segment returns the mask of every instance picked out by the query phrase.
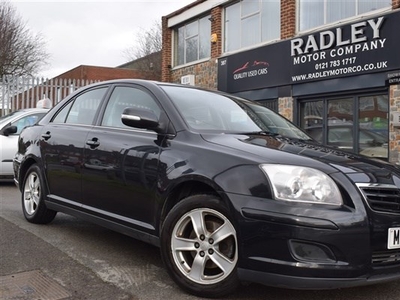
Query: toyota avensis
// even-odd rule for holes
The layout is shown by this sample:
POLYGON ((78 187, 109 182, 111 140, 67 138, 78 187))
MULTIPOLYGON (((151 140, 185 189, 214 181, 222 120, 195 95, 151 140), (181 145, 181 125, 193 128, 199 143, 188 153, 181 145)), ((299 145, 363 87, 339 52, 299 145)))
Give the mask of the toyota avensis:
POLYGON ((137 80, 113 80, 84 87, 62 101, 34 126, 24 129, 19 138, 19 148, 14 160, 14 180, 21 190, 23 215, 31 223, 50 223, 58 211, 80 217, 160 247, 161 256, 168 272, 179 287, 195 295, 207 297, 218 297, 234 291, 241 281, 254 282, 275 286, 303 289, 322 289, 366 285, 400 278, 400 170, 394 165, 320 145, 287 120, 257 103, 224 94, 186 86, 137 80))

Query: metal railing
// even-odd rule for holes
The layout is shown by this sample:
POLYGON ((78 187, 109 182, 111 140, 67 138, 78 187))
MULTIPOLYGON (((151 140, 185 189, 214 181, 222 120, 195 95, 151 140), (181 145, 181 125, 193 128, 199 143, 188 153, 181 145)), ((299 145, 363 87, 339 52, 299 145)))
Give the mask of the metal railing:
POLYGON ((68 79, 58 78, 48 79, 33 77, 28 77, 8 76, 4 75, 1 79, 0 84, 0 115, 3 116, 11 112, 19 109, 36 107, 39 100, 48 99, 50 100, 53 106, 77 89, 97 81, 93 80, 68 79))

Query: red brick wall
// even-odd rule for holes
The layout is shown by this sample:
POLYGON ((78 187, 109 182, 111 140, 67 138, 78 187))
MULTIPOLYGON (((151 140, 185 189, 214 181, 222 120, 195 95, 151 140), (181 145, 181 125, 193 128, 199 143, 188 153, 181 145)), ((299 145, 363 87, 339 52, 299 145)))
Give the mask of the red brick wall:
POLYGON ((296 1, 294 0, 284 0, 286 1, 281 1, 281 39, 286 39, 295 36, 296 32, 296 1))

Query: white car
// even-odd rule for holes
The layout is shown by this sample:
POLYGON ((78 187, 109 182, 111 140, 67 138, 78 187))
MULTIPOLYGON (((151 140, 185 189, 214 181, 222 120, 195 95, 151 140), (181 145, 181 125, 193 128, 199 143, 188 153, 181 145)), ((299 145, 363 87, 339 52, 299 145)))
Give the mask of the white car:
POLYGON ((45 115, 50 109, 36 108, 32 108, 28 109, 22 109, 9 114, 0 118, 0 180, 13 180, 13 159, 17 149, 18 137, 23 128, 33 125, 45 115))

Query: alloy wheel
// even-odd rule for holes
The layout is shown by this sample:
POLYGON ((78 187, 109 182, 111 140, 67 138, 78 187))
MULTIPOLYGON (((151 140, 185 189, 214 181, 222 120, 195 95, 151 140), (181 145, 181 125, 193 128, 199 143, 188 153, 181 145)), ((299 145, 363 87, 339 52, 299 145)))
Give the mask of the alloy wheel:
POLYGON ((176 224, 173 230, 171 240, 172 255, 176 266, 187 278, 196 283, 204 285, 213 284, 220 282, 230 275, 235 268, 237 260, 237 238, 235 229, 231 222, 222 214, 215 210, 207 208, 198 208, 190 211, 183 215, 176 224))
POLYGON ((27 180, 26 180, 23 193, 24 193, 24 204, 25 210, 28 215, 33 215, 36 211, 38 207, 40 199, 41 191, 40 181, 38 176, 35 172, 31 172, 28 176, 27 180))

